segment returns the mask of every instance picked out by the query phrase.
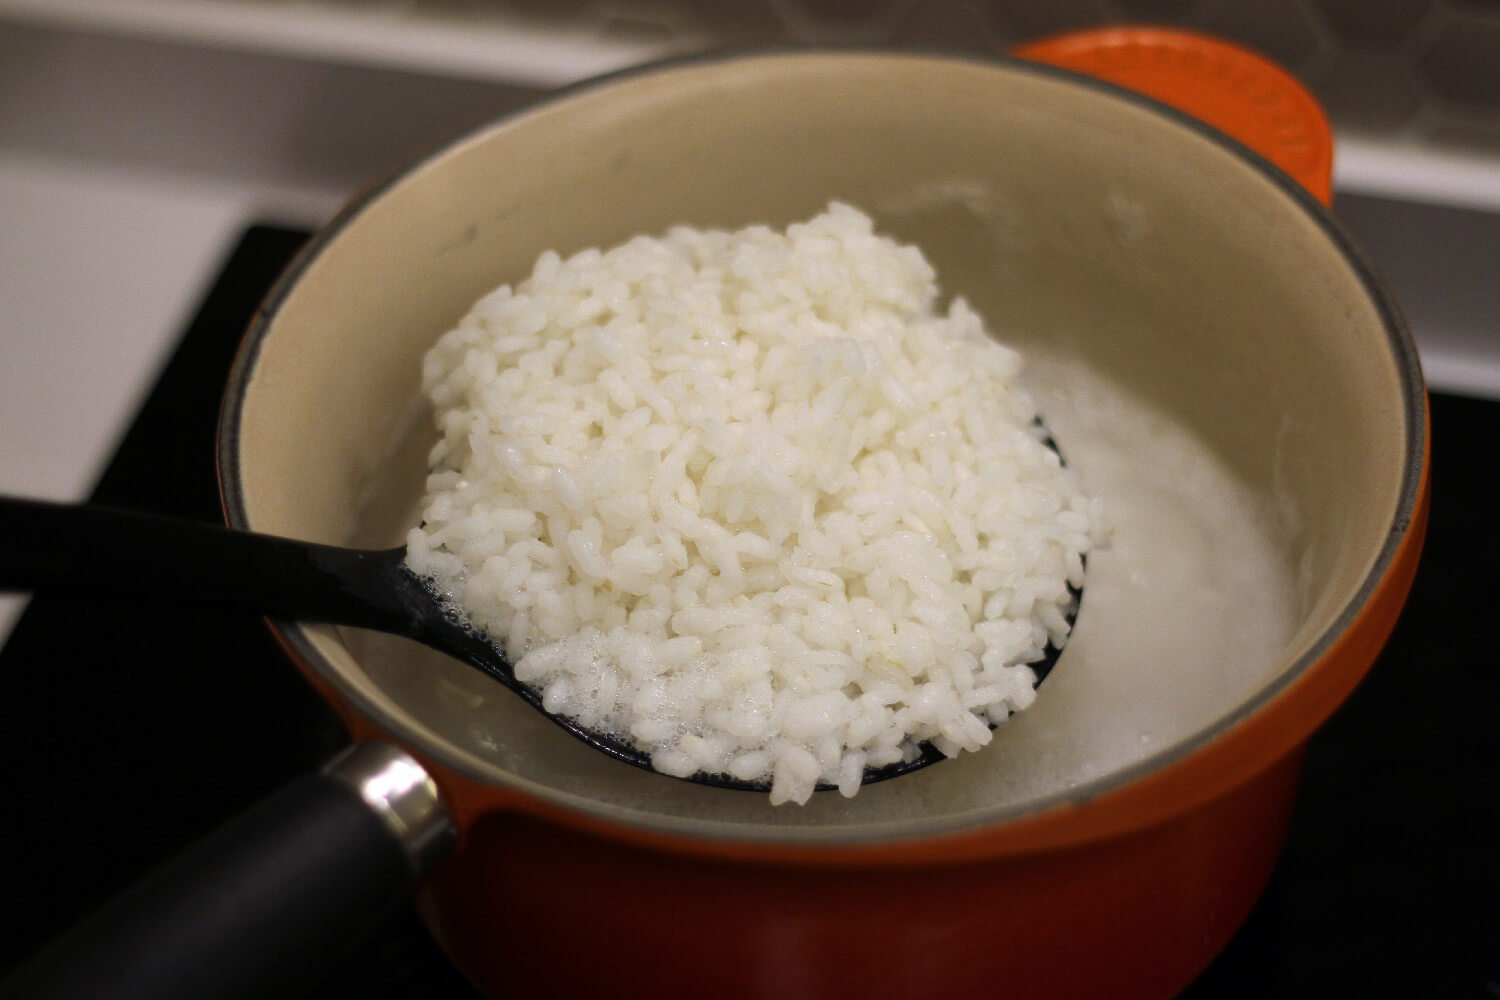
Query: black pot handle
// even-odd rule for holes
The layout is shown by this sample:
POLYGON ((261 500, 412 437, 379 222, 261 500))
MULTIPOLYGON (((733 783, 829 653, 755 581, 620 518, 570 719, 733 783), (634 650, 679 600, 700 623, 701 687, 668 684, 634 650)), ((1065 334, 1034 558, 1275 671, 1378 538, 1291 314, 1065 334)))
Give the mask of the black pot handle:
POLYGON ((453 826, 434 782, 414 759, 386 743, 357 744, 320 773, 300 778, 204 840, 70 931, 0 986, 3 1000, 100 997, 136 1000, 266 997, 330 964, 404 902, 420 878, 453 841, 453 826))

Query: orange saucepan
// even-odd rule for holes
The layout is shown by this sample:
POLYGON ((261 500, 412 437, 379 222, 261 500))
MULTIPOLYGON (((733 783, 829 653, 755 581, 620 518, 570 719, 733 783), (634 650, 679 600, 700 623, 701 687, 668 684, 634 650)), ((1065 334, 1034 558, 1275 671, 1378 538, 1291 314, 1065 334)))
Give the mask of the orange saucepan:
POLYGON ((461 832, 456 850, 425 883, 421 908, 442 944, 483 990, 505 995, 921 996, 1164 997, 1185 986, 1230 938, 1265 884, 1287 825, 1304 743, 1364 675, 1392 626, 1414 575, 1426 514, 1427 425, 1421 371, 1397 313, 1329 213, 1331 138, 1321 112, 1295 80, 1254 54, 1201 36, 1140 28, 1050 38, 1003 62, 879 52, 789 52, 707 57, 622 74, 574 88, 464 138, 370 192, 316 240, 274 292, 244 351, 222 447, 233 524, 330 542, 392 542, 411 519, 431 435, 416 385, 421 353, 487 288, 522 277, 540 251, 606 245, 675 225, 786 224, 840 198, 927 250, 947 291, 964 295, 1029 359, 1048 422, 1117 521, 1113 545, 1094 556, 1078 631, 1038 703, 982 753, 843 798, 776 809, 750 795, 672 782, 597 759, 456 672, 404 646, 332 629, 283 626, 285 648, 342 712, 356 738, 395 740, 434 773, 461 832), (1005 778, 1020 757, 1055 759, 1058 775, 1005 778), (1086 750, 1081 731, 1128 730, 1086 750))

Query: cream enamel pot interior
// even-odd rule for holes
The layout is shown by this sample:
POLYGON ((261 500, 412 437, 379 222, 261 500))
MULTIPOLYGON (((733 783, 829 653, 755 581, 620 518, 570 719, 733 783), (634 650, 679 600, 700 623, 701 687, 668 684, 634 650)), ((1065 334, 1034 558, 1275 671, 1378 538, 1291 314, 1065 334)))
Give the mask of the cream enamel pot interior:
POLYGON ((979 995, 1009 976, 1022 996, 1162 996, 1182 987, 1226 941, 1265 882, 1285 828, 1302 744, 1369 668, 1411 582, 1425 517, 1426 405, 1413 346, 1396 312, 1328 212, 1265 161, 1178 114, 1095 81, 1024 63, 865 52, 793 52, 707 58, 654 67, 573 88, 457 141, 369 192, 319 235, 278 285, 247 338, 226 406, 220 466, 232 525, 338 545, 393 545, 411 521, 433 435, 418 384, 422 353, 486 290, 524 277, 541 251, 606 246, 679 223, 724 227, 805 219, 836 197, 873 214, 879 227, 926 250, 946 293, 963 294, 1023 355, 1050 427, 1117 521, 1114 544, 1093 556, 1078 628, 1038 703, 984 751, 845 798, 821 793, 807 808, 772 808, 757 796, 683 784, 608 761, 438 657, 352 631, 278 623, 284 647, 363 739, 393 739, 429 767, 459 823, 459 847, 428 882, 422 908, 439 939, 481 987, 498 995, 698 993, 728 996, 979 995), (1062 776, 1009 770, 1022 757, 1055 759, 1062 776), (1104 734, 1099 745, 1081 749, 1068 718, 1104 734))

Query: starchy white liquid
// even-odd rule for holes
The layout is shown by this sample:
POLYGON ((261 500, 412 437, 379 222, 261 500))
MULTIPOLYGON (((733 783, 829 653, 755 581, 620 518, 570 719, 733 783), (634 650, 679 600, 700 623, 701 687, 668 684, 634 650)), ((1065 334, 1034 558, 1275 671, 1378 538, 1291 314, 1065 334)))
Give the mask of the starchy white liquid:
POLYGON ((1103 499, 1113 538, 1090 556, 1084 598, 1074 634, 1033 706, 1000 729, 990 746, 902 778, 868 787, 852 800, 824 792, 800 809, 772 808, 764 795, 699 787, 617 763, 573 739, 509 692, 471 670, 403 640, 351 632, 350 646, 373 680, 418 719, 484 762, 579 797, 641 813, 780 827, 880 823, 1027 803, 1093 781, 1193 737, 1255 693, 1286 658, 1284 648, 1299 619, 1290 552, 1268 496, 1242 481, 1197 437, 1144 400, 1075 362, 1027 351, 1026 378, 1067 461, 1081 472, 1087 492, 1103 499))

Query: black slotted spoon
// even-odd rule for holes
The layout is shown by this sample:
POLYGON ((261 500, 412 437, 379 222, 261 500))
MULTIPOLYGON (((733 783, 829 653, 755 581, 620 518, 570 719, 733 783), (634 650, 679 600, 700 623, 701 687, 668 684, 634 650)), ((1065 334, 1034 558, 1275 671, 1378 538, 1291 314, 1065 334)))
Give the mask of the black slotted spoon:
MULTIPOLYGON (((410 638, 458 659, 508 688, 575 737, 615 759, 651 771, 650 755, 616 734, 593 729, 544 709, 540 690, 516 679, 511 662, 489 638, 473 629, 405 565, 405 547, 371 550, 335 547, 121 509, 0 497, 0 591, 62 590, 113 601, 213 607, 281 619, 361 627, 410 638)), ((945 758, 940 750, 923 743, 915 758, 864 771, 863 785, 908 774, 945 758)), ((683 779, 711 786, 766 791, 768 783, 739 780, 728 775, 698 772, 683 779)), ((1043 658, 1031 665, 1039 685, 1062 652, 1049 644, 1043 658)))

